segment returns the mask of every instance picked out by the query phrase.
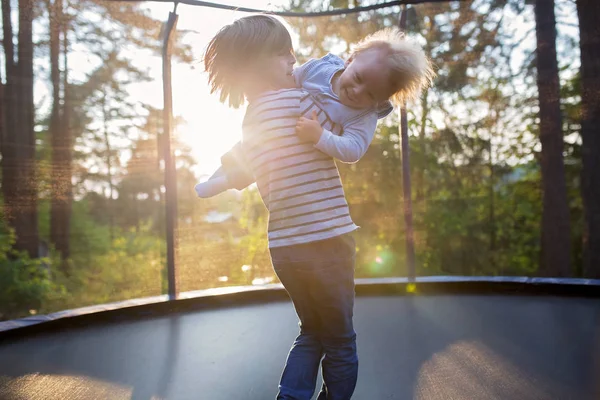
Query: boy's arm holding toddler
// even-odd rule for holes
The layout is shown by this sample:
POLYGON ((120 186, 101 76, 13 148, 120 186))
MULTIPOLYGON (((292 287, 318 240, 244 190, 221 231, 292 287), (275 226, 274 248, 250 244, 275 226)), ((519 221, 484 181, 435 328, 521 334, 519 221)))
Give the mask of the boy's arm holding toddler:
POLYGON ((377 112, 371 111, 366 112, 355 118, 343 125, 343 134, 339 136, 328 130, 322 128, 318 121, 314 112, 311 120, 302 116, 298 121, 296 128, 297 134, 303 139, 314 143, 316 148, 328 155, 344 163, 354 163, 358 162, 366 152, 373 139, 379 117, 377 112))

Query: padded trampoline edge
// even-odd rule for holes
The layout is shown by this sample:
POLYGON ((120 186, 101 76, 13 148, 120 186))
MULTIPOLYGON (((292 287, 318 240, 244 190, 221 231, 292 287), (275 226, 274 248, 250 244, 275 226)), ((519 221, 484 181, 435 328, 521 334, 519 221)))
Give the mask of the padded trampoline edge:
MULTIPOLYGON (((181 293, 177 300, 169 300, 166 295, 130 300, 63 311, 51 314, 8 321, 0 322, 0 339, 18 339, 24 336, 52 331, 92 325, 155 317, 171 313, 234 306, 290 300, 280 284, 218 288, 181 293)), ((540 278, 515 277, 420 277, 413 281, 406 278, 374 278, 356 279, 356 296, 415 295, 532 295, 578 297, 600 297, 600 280, 540 278)))

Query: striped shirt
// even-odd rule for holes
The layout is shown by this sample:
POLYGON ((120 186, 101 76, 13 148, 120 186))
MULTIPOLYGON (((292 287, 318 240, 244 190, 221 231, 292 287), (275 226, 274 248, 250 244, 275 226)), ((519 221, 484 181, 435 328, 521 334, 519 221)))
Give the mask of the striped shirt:
POLYGON ((320 151, 312 143, 300 140, 295 130, 297 120, 301 115, 310 118, 313 110, 317 111, 318 119, 323 128, 340 135, 341 127, 331 121, 325 112, 318 108, 310 95, 301 89, 286 89, 267 93, 252 101, 248 106, 242 127, 243 136, 242 149, 249 168, 256 181, 261 197, 269 213, 268 236, 270 248, 300 244, 327 239, 354 231, 357 227, 352 221, 337 167, 333 158, 320 151))

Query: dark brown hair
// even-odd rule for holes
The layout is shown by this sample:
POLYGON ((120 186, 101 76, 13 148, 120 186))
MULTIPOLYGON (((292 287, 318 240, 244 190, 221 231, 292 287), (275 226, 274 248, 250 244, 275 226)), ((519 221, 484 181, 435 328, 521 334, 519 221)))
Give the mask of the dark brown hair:
POLYGON ((267 15, 256 15, 239 19, 221 29, 210 42, 205 53, 204 60, 205 69, 208 73, 208 79, 211 93, 219 93, 219 98, 222 103, 228 103, 229 107, 238 108, 244 103, 245 97, 241 84, 242 73, 252 67, 264 57, 293 50, 290 34, 282 23, 275 18, 267 15))

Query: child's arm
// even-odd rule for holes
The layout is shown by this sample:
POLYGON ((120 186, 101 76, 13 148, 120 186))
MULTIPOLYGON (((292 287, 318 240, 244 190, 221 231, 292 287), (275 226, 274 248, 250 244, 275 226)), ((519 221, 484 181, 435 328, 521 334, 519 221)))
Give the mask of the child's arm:
POLYGON ((255 179, 247 172, 244 160, 239 157, 243 157, 241 153, 241 144, 237 143, 231 150, 224 154, 221 158, 222 165, 206 182, 200 183, 195 186, 196 193, 202 198, 209 198, 217 195, 227 190, 234 189, 241 190, 254 183, 255 179))
POLYGON ((313 112, 313 118, 309 119, 302 117, 298 120, 296 131, 299 136, 304 139, 315 143, 315 147, 324 153, 345 163, 357 163, 366 152, 374 136, 377 124, 378 116, 377 112, 369 111, 351 120, 343 126, 343 134, 340 136, 336 135, 330 131, 322 128, 317 119, 316 112, 313 112))

